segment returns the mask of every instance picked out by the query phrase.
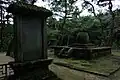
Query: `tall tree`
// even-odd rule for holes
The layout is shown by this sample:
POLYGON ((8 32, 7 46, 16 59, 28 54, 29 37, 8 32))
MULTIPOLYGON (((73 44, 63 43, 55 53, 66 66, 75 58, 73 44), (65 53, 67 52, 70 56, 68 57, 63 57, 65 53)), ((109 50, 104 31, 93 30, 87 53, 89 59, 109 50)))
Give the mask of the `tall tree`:
MULTIPOLYGON (((67 19, 69 19, 73 17, 73 14, 75 18, 75 15, 78 15, 80 12, 77 6, 74 5, 75 1, 76 0, 52 0, 50 3, 51 7, 51 11, 52 9, 54 13, 54 16, 59 16, 62 20, 63 18, 63 22, 61 26, 61 30, 63 30, 65 24, 67 19)), ((76 16, 76 17, 77 17, 78 16, 76 16)))
POLYGON ((3 0, 1 0, 0 3, 0 49, 2 49, 3 45, 3 31, 5 24, 6 20, 5 16, 6 10, 6 6, 3 6, 9 3, 9 1, 3 0))

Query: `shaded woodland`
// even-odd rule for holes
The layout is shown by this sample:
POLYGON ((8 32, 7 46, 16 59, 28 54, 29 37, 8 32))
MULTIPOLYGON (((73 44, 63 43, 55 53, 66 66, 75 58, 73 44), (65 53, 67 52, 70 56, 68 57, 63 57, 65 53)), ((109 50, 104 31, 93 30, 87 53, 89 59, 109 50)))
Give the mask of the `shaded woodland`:
MULTIPOLYGON (((120 43, 120 28, 119 30, 120 23, 119 25, 120 19, 119 20, 120 15, 120 11, 119 8, 115 10, 111 10, 113 9, 113 5, 111 0, 81 0, 82 4, 83 5, 79 6, 79 7, 83 8, 80 10, 75 4, 75 3, 80 0, 43 0, 44 2, 48 2, 48 6, 49 5, 52 12, 53 12, 53 16, 49 18, 48 17, 47 23, 48 41, 48 46, 55 45, 63 46, 68 45, 76 41, 78 35, 80 31, 83 31, 88 32, 90 40, 90 43, 92 43, 96 45, 97 46, 110 46, 114 49, 119 49, 120 43), (102 8, 107 6, 107 12, 97 11, 99 13, 96 13, 95 6, 96 5, 102 8), (87 11, 93 15, 84 16, 81 16, 81 14, 84 10, 89 10, 87 11), (94 5, 93 6, 93 1, 94 3, 94 5)), ((38 0, 28 0, 30 1, 24 0, 1 0, 0 3, 0 12, 1 10, 0 16, 1 14, 0 21, 0 46, 1 44, 0 49, 2 51, 7 51, 14 34, 13 27, 12 23, 13 23, 12 19, 13 17, 14 16, 9 13, 7 13, 7 6, 9 6, 12 2, 21 1, 30 4, 34 5, 34 3, 38 0)))

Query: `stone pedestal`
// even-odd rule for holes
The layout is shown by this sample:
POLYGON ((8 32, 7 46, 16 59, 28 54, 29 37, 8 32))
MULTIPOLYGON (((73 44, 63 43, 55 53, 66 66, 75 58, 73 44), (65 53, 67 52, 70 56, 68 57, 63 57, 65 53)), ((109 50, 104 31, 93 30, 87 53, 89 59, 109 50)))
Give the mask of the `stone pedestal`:
POLYGON ((70 45, 68 45, 68 47, 72 47, 81 48, 91 48, 95 47, 94 44, 90 43, 86 44, 74 43, 70 45))
POLYGON ((59 57, 68 58, 80 59, 84 59, 89 60, 98 58, 103 56, 110 55, 111 55, 111 47, 88 47, 90 46, 86 47, 85 45, 81 45, 76 47, 74 45, 74 48, 72 44, 72 47, 68 46, 70 47, 66 46, 52 46, 51 48, 55 49, 54 50, 54 54, 59 57), (81 48, 79 47, 82 46, 81 48), (63 52, 60 51, 62 50, 63 52), (61 52, 61 55, 60 53, 61 52))
POLYGON ((51 64, 52 60, 53 59, 45 59, 43 60, 39 59, 41 60, 32 61, 21 63, 11 62, 9 63, 10 65, 14 71, 14 74, 16 75, 13 76, 15 80, 19 79, 22 80, 44 80, 51 77, 50 73, 51 73, 48 68, 48 65, 51 64))

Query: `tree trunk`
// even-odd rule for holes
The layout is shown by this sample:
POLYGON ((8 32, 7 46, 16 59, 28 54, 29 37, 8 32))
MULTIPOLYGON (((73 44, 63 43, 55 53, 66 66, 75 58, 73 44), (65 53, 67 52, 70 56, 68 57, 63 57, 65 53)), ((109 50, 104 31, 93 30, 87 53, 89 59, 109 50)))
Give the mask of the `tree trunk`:
POLYGON ((114 24, 114 18, 115 16, 112 10, 113 5, 112 4, 111 0, 109 2, 109 7, 110 13, 112 16, 112 24, 110 32, 108 41, 108 45, 112 47, 113 41, 113 36, 114 24))

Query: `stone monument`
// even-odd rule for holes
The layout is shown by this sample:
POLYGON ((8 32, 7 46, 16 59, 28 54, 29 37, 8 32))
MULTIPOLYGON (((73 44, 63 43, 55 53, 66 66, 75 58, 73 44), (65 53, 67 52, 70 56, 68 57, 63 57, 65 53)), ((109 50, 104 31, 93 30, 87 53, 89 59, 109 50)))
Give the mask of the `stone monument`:
POLYGON ((26 3, 17 2, 19 3, 14 3, 9 6, 8 8, 8 12, 13 14, 14 18, 14 28, 15 36, 14 34, 15 44, 15 49, 14 54, 15 62, 11 62, 9 63, 12 68, 13 68, 14 72, 14 76, 11 80, 30 80, 43 80, 49 77, 48 75, 50 71, 48 70, 48 66, 52 61, 52 59, 47 59, 47 43, 46 36, 47 38, 46 31, 46 21, 47 17, 51 16, 52 14, 52 12, 44 8, 35 6, 36 5, 24 4, 26 3))
POLYGON ((53 47, 55 55, 59 57, 68 58, 83 59, 89 60, 93 59, 107 55, 110 55, 111 53, 111 47, 97 47, 93 45, 95 44, 89 43, 90 41, 89 40, 89 36, 87 32, 83 31, 82 33, 82 31, 78 33, 77 36, 76 41, 70 45, 66 46, 51 46, 52 49, 53 47))

